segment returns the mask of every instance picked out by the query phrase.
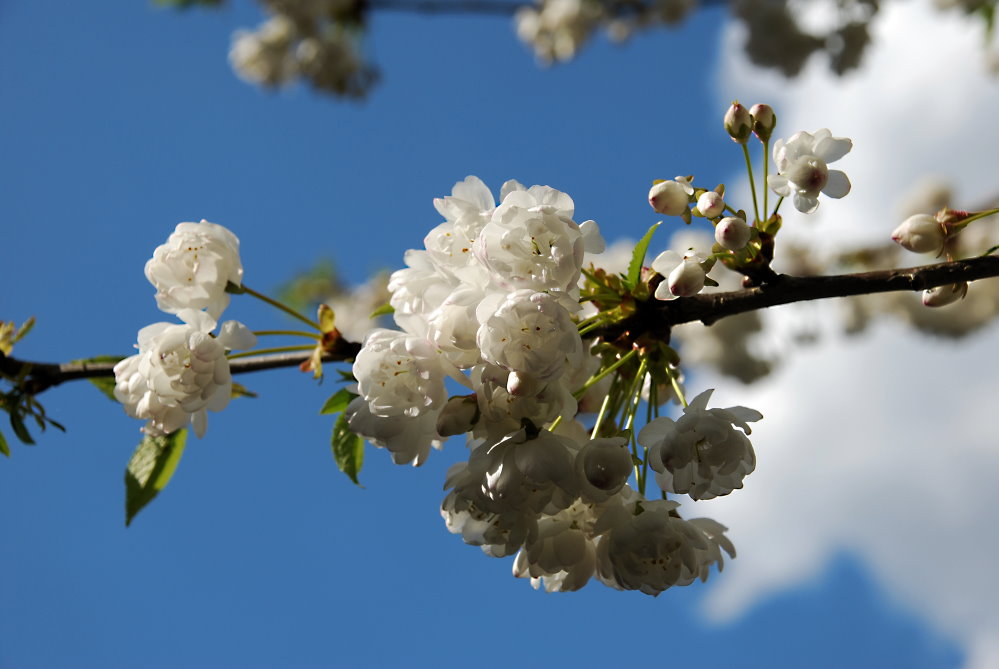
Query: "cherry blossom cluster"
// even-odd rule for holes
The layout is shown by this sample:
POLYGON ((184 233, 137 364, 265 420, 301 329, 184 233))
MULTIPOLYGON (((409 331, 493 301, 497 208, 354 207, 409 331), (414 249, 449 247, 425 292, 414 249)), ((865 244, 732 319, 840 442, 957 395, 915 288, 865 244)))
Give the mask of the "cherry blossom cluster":
POLYGON ((192 424, 197 436, 203 436, 207 426, 207 411, 221 411, 228 403, 232 393, 232 380, 226 353, 232 350, 253 348, 256 337, 241 323, 230 321, 223 323, 217 335, 213 333, 228 302, 227 285, 241 286, 243 272, 239 251, 239 241, 232 232, 220 225, 204 221, 199 223, 180 223, 165 244, 158 247, 144 269, 146 276, 156 289, 157 306, 164 312, 176 315, 183 323, 156 323, 140 329, 137 339, 138 353, 122 360, 115 366, 115 395, 130 416, 147 421, 143 431, 150 436, 166 435, 192 424))
POLYGON ((283 85, 301 77, 308 80, 316 88, 347 97, 362 99, 378 78, 377 71, 365 62, 360 50, 363 26, 358 23, 355 4, 350 0, 270 0, 262 2, 272 15, 255 30, 239 30, 233 37, 229 60, 236 73, 246 81, 272 87, 283 85))
POLYGON ((833 136, 825 127, 813 133, 801 131, 786 139, 777 139, 773 145, 772 158, 777 171, 771 175, 767 167, 771 137, 778 121, 771 106, 758 104, 749 109, 735 101, 724 114, 723 124, 731 139, 744 149, 753 195, 753 210, 748 214, 743 209, 736 210, 726 201, 724 184, 710 190, 694 186, 693 177, 678 176, 672 180, 657 180, 649 191, 649 204, 659 214, 679 217, 688 224, 696 217, 706 218, 714 227, 714 246, 709 249, 688 248, 684 252, 666 251, 653 260, 652 268, 666 279, 656 288, 655 297, 664 301, 695 295, 710 283, 707 275, 718 259, 734 270, 749 274, 762 265, 767 266, 772 258, 773 241, 780 228, 779 208, 785 199, 790 199, 796 209, 805 214, 813 213, 819 205, 819 194, 838 199, 846 196, 852 187, 844 171, 829 168, 829 164, 845 156, 852 148, 852 140, 833 136), (771 213, 767 208, 767 188, 763 189, 762 216, 757 196, 751 158, 746 144, 754 134, 764 146, 764 182, 779 198, 771 213))
POLYGON ((580 333, 602 317, 582 309, 580 283, 589 255, 604 251, 596 222, 575 223, 573 199, 556 189, 509 181, 501 188, 499 205, 483 181, 469 176, 434 205, 445 220, 426 235, 424 248, 406 252, 406 268, 392 274, 389 285, 397 330, 377 329, 369 334, 353 365, 358 394, 345 411, 350 430, 389 452, 396 463, 420 465, 449 436, 465 434, 470 457, 448 470, 441 513, 449 530, 494 558, 516 554, 513 572, 548 591, 575 591, 595 577, 608 586, 654 594, 707 577, 711 565, 723 566, 723 553, 736 554, 721 525, 708 519, 682 519, 677 500, 647 500, 643 494, 645 469, 651 467, 664 492, 701 499, 730 493, 756 465, 747 423, 762 418, 757 412, 742 407, 707 409, 708 391, 686 407, 680 419, 655 418, 640 433, 631 426, 643 395, 658 414, 658 399, 675 396, 658 385, 664 374, 677 378, 677 370, 652 374, 644 356, 623 350, 611 353, 580 333), (584 426, 587 412, 600 410, 591 429, 584 426), (611 419, 610 401, 621 407, 622 420, 611 419), (449 397, 448 384, 469 391, 449 397))

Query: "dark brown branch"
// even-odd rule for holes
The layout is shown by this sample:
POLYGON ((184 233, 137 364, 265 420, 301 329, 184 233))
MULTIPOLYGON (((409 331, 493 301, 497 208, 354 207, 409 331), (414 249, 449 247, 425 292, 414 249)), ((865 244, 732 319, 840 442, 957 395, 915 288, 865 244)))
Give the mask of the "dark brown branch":
MULTIPOLYGON (((518 1, 492 0, 362 0, 361 7, 366 10, 408 12, 422 14, 475 14, 501 16, 514 16, 520 8, 536 6, 531 0, 518 1)), ((652 3, 641 0, 613 0, 606 3, 606 8, 612 16, 624 16, 642 13, 652 7, 652 3)), ((700 0, 700 7, 719 6, 728 4, 729 0, 700 0)))
MULTIPOLYGON (((776 280, 765 285, 738 291, 703 294, 666 302, 653 299, 637 304, 635 314, 598 333, 611 341, 623 335, 636 339, 644 333, 658 337, 667 336, 671 326, 700 320, 709 325, 724 317, 795 302, 896 291, 919 291, 938 286, 999 276, 999 256, 987 256, 918 267, 830 276, 802 277, 778 275, 776 280)), ((26 361, 6 356, 0 351, 0 373, 9 378, 17 378, 29 368, 20 387, 28 393, 36 394, 66 381, 113 376, 113 363, 75 363, 57 364, 26 361)), ((231 371, 236 374, 301 365, 312 354, 304 353, 271 354, 237 359, 230 363, 231 371)), ((344 361, 353 359, 360 349, 359 345, 339 338, 330 343, 330 352, 324 357, 324 361, 344 361)))
MULTIPOLYGON (((115 376, 113 370, 115 363, 67 363, 61 364, 26 361, 6 356, 0 350, 0 374, 10 377, 18 377, 28 369, 21 388, 29 394, 37 394, 52 387, 68 381, 90 378, 106 378, 115 376)), ((307 351, 301 352, 262 355, 235 359, 230 362, 230 371, 234 374, 240 374, 278 368, 298 367, 313 355, 307 351)), ((352 360, 360 349, 358 344, 341 339, 336 342, 334 350, 325 354, 323 358, 324 362, 335 362, 352 360)))
POLYGON ((709 293, 668 301, 650 300, 636 305, 637 309, 632 316, 608 327, 606 331, 598 333, 610 341, 624 335, 633 340, 645 333, 650 333, 656 338, 666 338, 672 326, 697 321, 710 325, 722 318, 746 312, 802 301, 899 291, 919 291, 938 286, 999 276, 999 256, 982 257, 917 267, 829 276, 801 277, 778 275, 776 280, 765 285, 738 291, 709 293))

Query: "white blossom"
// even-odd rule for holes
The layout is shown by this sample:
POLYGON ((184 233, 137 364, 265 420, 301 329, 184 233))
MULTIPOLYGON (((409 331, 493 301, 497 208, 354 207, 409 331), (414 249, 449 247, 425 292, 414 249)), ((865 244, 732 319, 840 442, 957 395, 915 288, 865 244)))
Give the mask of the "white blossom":
POLYGON ((145 275, 157 290, 156 297, 158 306, 163 312, 175 314, 184 309, 205 309, 211 317, 217 319, 229 303, 226 286, 230 283, 241 287, 243 271, 239 253, 239 240, 233 233, 223 226, 202 220, 198 223, 185 222, 179 224, 166 242, 155 249, 153 256, 145 265, 145 275))
POLYGON ((495 283, 509 290, 528 288, 538 291, 569 291, 577 288, 586 244, 578 224, 573 221, 574 204, 568 195, 547 186, 535 186, 526 190, 514 190, 507 194, 502 203, 493 213, 490 221, 481 231, 473 246, 475 255, 484 267, 488 269, 495 283))
POLYGON ((443 443, 437 429, 440 409, 427 411, 419 415, 400 414, 387 416, 374 413, 363 397, 357 397, 350 403, 344 413, 351 431, 363 437, 376 446, 388 449, 395 464, 411 464, 416 467, 422 465, 429 455, 431 447, 440 448, 443 443))
POLYGON ((512 395, 525 395, 536 394, 548 383, 561 376, 567 367, 572 368, 580 364, 584 352, 580 336, 566 309, 551 295, 525 289, 512 292, 495 312, 480 327, 477 334, 477 342, 484 360, 511 372, 507 388, 512 395))
POLYGON ((570 507, 554 515, 544 516, 538 520, 536 532, 529 537, 514 561, 513 570, 514 577, 530 578, 532 586, 536 589, 542 586, 548 592, 568 592, 578 590, 587 584, 595 572, 596 560, 596 543, 591 530, 596 518, 593 505, 578 501, 570 507))
POLYGON ((694 398, 677 421, 667 417, 660 417, 647 424, 639 433, 637 442, 648 450, 648 460, 662 489, 667 492, 688 494, 695 500, 712 498, 742 487, 742 479, 755 469, 755 454, 747 435, 752 432, 747 423, 763 419, 758 411, 739 406, 722 409, 707 409, 707 403, 713 391, 709 389, 694 398))
POLYGON ((828 129, 820 129, 814 135, 803 131, 795 134, 788 140, 778 139, 773 148, 773 159, 779 174, 768 176, 768 185, 776 193, 784 197, 793 196, 794 206, 803 213, 812 213, 818 206, 818 196, 820 192, 834 198, 842 198, 850 192, 851 184, 845 173, 839 170, 829 170, 828 164, 841 158, 852 149, 852 141, 847 138, 834 138, 828 129))
POLYGON ((170 434, 192 422, 198 437, 204 436, 207 425, 207 411, 221 411, 231 399, 232 380, 226 353, 227 349, 250 348, 255 344, 255 337, 241 324, 231 321, 224 324, 218 338, 210 335, 217 322, 206 313, 187 308, 177 314, 185 324, 155 323, 140 330, 137 336, 139 353, 120 361, 115 367, 115 395, 130 416, 148 421, 143 431, 152 436, 170 434))
POLYGON ((636 500, 623 505, 609 505, 595 526, 595 531, 603 534, 597 546, 596 572, 599 579, 608 586, 623 590, 636 590, 655 596, 675 585, 687 585, 698 579, 705 580, 711 566, 717 564, 721 570, 722 564, 719 546, 734 556, 734 548, 723 534, 724 528, 713 521, 687 522, 674 514, 679 503, 663 500, 636 500))
POLYGON ((446 399, 444 380, 445 374, 438 355, 430 343, 424 339, 394 330, 376 329, 369 334, 353 365, 353 372, 358 381, 358 390, 374 415, 386 417, 405 415, 415 417, 432 410, 441 409, 446 399))
POLYGON ((275 15, 263 24, 255 31, 239 30, 234 34, 229 55, 230 64, 238 75, 248 82, 273 86, 279 85, 291 80, 298 74, 298 65, 290 49, 292 42, 297 36, 293 21, 289 17, 282 15, 275 15))

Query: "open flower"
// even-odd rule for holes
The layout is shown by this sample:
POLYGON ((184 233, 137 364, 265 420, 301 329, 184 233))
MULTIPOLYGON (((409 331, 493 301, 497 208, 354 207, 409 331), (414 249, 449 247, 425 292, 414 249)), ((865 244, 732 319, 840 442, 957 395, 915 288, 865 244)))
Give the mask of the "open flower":
POLYGON ((232 384, 228 360, 225 355, 227 350, 251 348, 256 339, 245 326, 234 321, 224 323, 217 338, 210 334, 217 322, 204 312, 188 309, 177 314, 185 324, 155 323, 140 330, 137 336, 139 353, 121 361, 115 367, 115 395, 130 416, 147 420, 144 432, 152 436, 169 434, 191 423, 198 437, 204 436, 207 424, 206 410, 221 411, 230 401, 232 384))
POLYGON ((839 170, 830 170, 827 165, 846 155, 852 148, 852 141, 847 138, 834 138, 828 129, 822 129, 813 134, 799 131, 787 141, 780 139, 774 144, 773 155, 778 174, 768 176, 768 185, 776 193, 784 197, 793 196, 794 206, 803 213, 812 213, 818 206, 818 196, 820 192, 837 199, 849 193, 851 185, 845 173, 839 170))
POLYGON ((762 415, 755 410, 739 406, 735 407, 707 409, 707 403, 713 391, 709 390, 697 395, 684 410, 684 415, 675 421, 667 417, 660 417, 647 424, 638 434, 638 443, 648 449, 649 464, 656 473, 656 480, 665 492, 689 494, 695 500, 712 498, 742 487, 742 479, 755 469, 755 453, 747 436, 751 431, 747 423, 762 420, 762 415))
POLYGON ((239 253, 239 239, 224 226, 204 221, 197 223, 186 222, 178 224, 166 243, 156 248, 152 257, 145 266, 145 275, 157 290, 156 297, 158 308, 167 313, 178 313, 184 309, 206 310, 212 318, 217 319, 228 305, 230 299, 225 289, 229 282, 241 286, 243 271, 239 253))

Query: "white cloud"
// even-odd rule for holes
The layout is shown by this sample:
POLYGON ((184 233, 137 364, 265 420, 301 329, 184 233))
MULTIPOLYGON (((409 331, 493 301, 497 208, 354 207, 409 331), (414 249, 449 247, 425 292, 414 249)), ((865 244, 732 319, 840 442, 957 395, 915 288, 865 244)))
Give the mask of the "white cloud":
MULTIPOLYGON (((832 556, 846 550, 860 558, 889 596, 965 646, 971 667, 999 666, 999 581, 993 573, 999 534, 993 511, 999 507, 999 439, 995 434, 995 352, 999 347, 999 323, 963 341, 935 340, 906 331, 902 324, 885 322, 856 340, 828 334, 820 346, 794 352, 781 370, 765 382, 746 388, 700 377, 706 388, 718 382, 718 405, 740 404, 760 409, 766 417, 753 432, 760 464, 743 489, 722 500, 696 504, 696 515, 712 515, 728 526, 740 553, 707 597, 707 613, 719 621, 739 616, 763 598, 817 576, 832 556)), ((790 84, 751 68, 740 57, 741 39, 735 26, 726 33, 719 89, 729 99, 773 104, 779 116, 778 134, 829 127, 835 135, 852 137, 856 148, 838 164, 853 180, 854 191, 842 201, 823 200, 816 223, 789 216, 785 224, 814 241, 883 241, 896 224, 901 196, 925 174, 945 174, 955 180, 957 198, 970 206, 996 193, 994 157, 999 147, 995 124, 999 83, 987 74, 982 49, 982 26, 955 13, 940 13, 921 2, 885 3, 863 69, 842 81, 832 77, 823 62, 812 62, 804 77, 790 84)), ((835 304, 807 312, 825 321, 824 332, 835 331, 835 304)), ((777 311, 775 319, 801 318, 777 311)))

